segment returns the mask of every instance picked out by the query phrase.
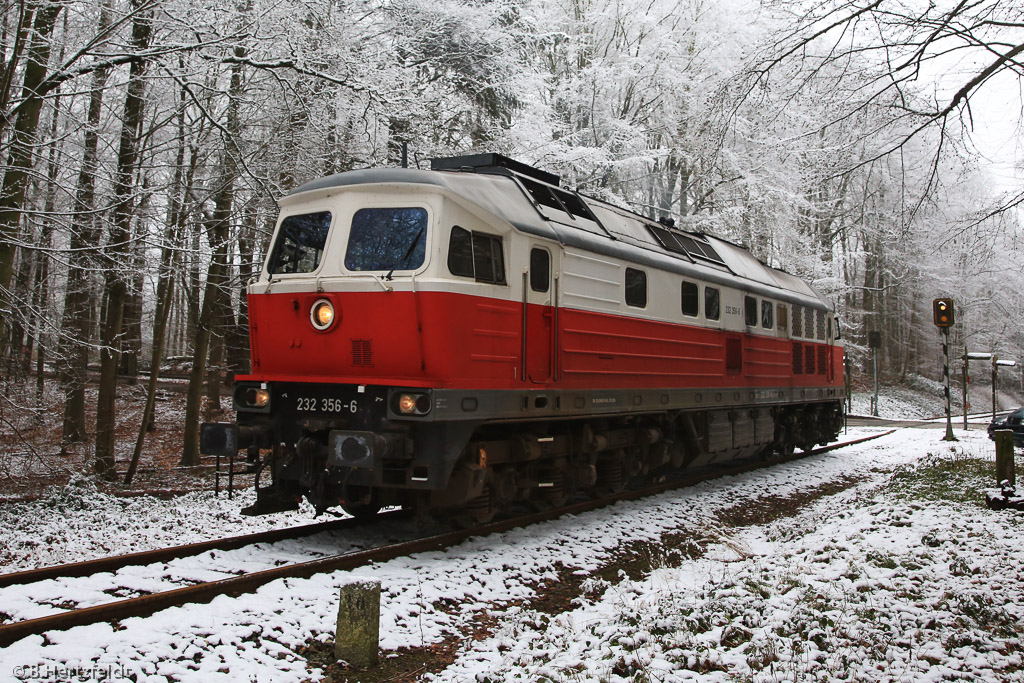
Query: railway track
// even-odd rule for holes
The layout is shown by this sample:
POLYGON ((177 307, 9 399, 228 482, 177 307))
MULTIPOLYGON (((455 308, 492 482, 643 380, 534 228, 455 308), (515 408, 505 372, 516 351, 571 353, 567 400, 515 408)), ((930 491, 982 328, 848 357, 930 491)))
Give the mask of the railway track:
MULTIPOLYGON (((625 500, 634 500, 724 476, 729 476, 800 459, 886 436, 896 430, 881 433, 788 456, 772 458, 766 461, 747 461, 707 470, 693 472, 642 488, 502 520, 461 530, 446 532, 374 548, 325 557, 98 605, 0 625, 0 647, 7 646, 25 637, 90 624, 150 615, 162 609, 192 603, 207 602, 221 595, 236 596, 251 592, 272 581, 283 578, 307 578, 320 573, 354 569, 375 562, 383 562, 410 554, 448 548, 475 536, 491 535, 573 514, 581 514, 625 500)), ((365 523, 347 519, 270 532, 264 532, 214 541, 28 571, 2 576, 0 587, 61 577, 82 576, 140 563, 144 564, 201 553, 213 549, 236 548, 273 539, 296 538, 324 531, 351 528, 365 523)), ((380 520, 397 517, 401 512, 379 514, 380 520)))
MULTIPOLYGON (((301 538, 329 531, 352 529, 366 524, 351 518, 282 529, 272 530, 172 547, 108 557, 61 565, 56 565, 0 575, 0 588, 51 579, 89 576, 101 572, 111 572, 132 565, 144 565, 189 557, 213 550, 230 550, 260 543, 268 543, 301 538)), ((406 517, 407 513, 401 511, 383 512, 370 522, 382 521, 386 519, 406 517)))

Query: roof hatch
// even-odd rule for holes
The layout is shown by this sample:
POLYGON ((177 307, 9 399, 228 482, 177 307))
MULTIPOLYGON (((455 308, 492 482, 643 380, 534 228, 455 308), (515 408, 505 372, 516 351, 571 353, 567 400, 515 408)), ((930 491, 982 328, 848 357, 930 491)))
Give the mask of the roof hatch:
POLYGON ((485 153, 481 154, 435 158, 431 160, 431 170, 475 171, 494 172, 508 174, 509 172, 536 179, 554 186, 560 186, 560 176, 539 169, 496 153, 485 153))

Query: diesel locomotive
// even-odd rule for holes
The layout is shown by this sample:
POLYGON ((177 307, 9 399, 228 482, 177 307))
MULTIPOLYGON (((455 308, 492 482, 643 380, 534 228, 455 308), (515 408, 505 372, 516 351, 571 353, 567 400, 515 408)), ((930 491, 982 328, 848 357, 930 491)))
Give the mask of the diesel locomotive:
POLYGON ((576 494, 599 495, 672 470, 811 448, 835 439, 843 423, 843 351, 832 305, 809 284, 783 271, 766 266, 737 244, 635 213, 563 187, 559 177, 494 153, 432 160, 431 169, 381 168, 346 172, 305 183, 280 200, 280 215, 264 267, 247 288, 252 374, 236 377, 233 402, 237 422, 201 425, 201 453, 227 455, 245 451, 257 474, 257 501, 244 512, 254 515, 296 508, 303 497, 319 512, 338 506, 354 516, 372 515, 383 506, 404 506, 441 518, 481 523, 513 505, 557 505, 576 494))

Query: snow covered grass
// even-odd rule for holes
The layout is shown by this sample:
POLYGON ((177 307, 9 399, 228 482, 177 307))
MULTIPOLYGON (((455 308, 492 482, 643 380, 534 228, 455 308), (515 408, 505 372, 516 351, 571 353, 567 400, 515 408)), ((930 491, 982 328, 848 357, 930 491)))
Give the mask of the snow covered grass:
POLYGON ((521 681, 600 681, 1001 680, 1024 680, 1020 651, 1022 604, 1018 584, 1024 576, 1024 559, 1019 546, 1020 518, 992 512, 980 506, 979 489, 991 483, 992 460, 978 455, 984 444, 973 438, 964 448, 938 449, 915 462, 900 464, 882 486, 859 488, 822 500, 791 517, 762 525, 732 530, 700 557, 671 566, 654 566, 645 577, 590 585, 573 610, 552 618, 529 611, 513 611, 490 643, 482 643, 434 680, 521 681))
POLYGON ((264 530, 312 523, 312 508, 306 504, 298 512, 253 518, 241 516, 239 509, 254 502, 255 494, 251 487, 236 491, 232 500, 224 493, 216 497, 212 491, 197 491, 166 500, 150 496, 126 498, 99 491, 94 480, 83 477, 73 477, 67 485, 53 488, 46 496, 36 501, 0 504, 0 529, 4 530, 0 545, 0 573, 85 560, 250 533, 264 530))
MULTIPOLYGON (((428 646, 474 634, 456 653, 442 660, 427 658, 420 678, 435 681, 581 681, 1024 680, 1019 624, 1024 605, 1018 586, 1024 575, 1020 512, 991 512, 981 505, 981 489, 991 485, 991 444, 981 429, 969 432, 952 449, 935 429, 905 429, 884 438, 817 457, 502 534, 353 571, 273 582, 251 595, 163 611, 151 617, 26 638, 0 652, 0 680, 8 680, 16 666, 113 664, 144 681, 319 680, 329 673, 303 658, 306 647, 332 640, 339 587, 359 577, 382 581, 381 645, 386 662, 420 656, 428 646)), ((184 504, 176 543, 206 537, 232 516, 208 500, 136 503, 125 521, 117 520, 117 537, 137 536, 141 545, 164 542, 163 519, 175 505, 184 504)), ((85 495, 80 504, 47 507, 43 501, 19 507, 20 514, 47 530, 67 526, 86 539, 64 553, 94 552, 114 518, 125 512, 85 495)), ((384 680, 380 671, 330 668, 334 681, 384 680)))

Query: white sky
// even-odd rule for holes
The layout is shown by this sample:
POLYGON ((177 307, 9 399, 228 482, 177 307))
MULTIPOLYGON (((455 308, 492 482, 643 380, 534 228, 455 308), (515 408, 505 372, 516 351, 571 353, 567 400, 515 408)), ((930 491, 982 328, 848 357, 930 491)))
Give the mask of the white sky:
POLYGON ((1024 137, 1022 131, 1022 100, 1021 83, 1014 74, 1005 73, 994 78, 982 88, 972 100, 971 112, 974 124, 971 136, 980 153, 989 161, 988 171, 998 192, 1019 191, 1024 183, 1024 137))

